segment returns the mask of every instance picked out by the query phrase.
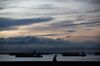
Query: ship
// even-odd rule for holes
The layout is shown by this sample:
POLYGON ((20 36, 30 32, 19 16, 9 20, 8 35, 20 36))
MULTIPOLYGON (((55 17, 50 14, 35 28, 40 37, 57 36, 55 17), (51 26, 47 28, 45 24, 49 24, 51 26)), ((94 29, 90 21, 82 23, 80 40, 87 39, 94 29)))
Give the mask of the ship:
POLYGON ((70 52, 62 53, 62 56, 86 56, 85 52, 83 50, 81 53, 77 52, 70 52))
POLYGON ((93 54, 97 55, 100 55, 100 52, 96 52, 93 54))
POLYGON ((11 53, 8 55, 15 55, 17 57, 42 57, 42 54, 40 53, 36 53, 34 50, 31 54, 31 52, 27 53, 23 52, 17 53, 11 53))

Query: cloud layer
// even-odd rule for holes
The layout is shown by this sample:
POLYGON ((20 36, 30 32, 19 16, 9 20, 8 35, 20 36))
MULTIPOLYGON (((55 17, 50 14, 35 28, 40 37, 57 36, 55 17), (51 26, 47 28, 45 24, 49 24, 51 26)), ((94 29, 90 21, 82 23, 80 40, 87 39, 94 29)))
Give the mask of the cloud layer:
POLYGON ((28 36, 23 37, 21 36, 19 37, 15 37, 11 38, 13 37, 5 38, 0 38, 0 52, 8 52, 13 51, 14 52, 18 51, 16 52, 21 51, 25 51, 23 52, 28 51, 33 51, 31 50, 36 49, 40 51, 42 50, 40 49, 46 49, 43 51, 48 51, 49 49, 49 52, 52 52, 54 48, 56 53, 57 52, 58 52, 58 49, 62 49, 60 50, 59 51, 64 51, 62 52, 67 51, 69 50, 67 49, 72 50, 78 49, 76 50, 83 49, 81 50, 85 49, 83 50, 89 49, 87 50, 91 49, 95 49, 100 50, 100 43, 99 45, 100 41, 72 41, 66 40, 68 41, 61 39, 54 39, 44 38, 40 38, 28 36))
POLYGON ((80 33, 83 36, 99 36, 100 15, 100 1, 98 0, 64 0, 0 0, 0 34, 1 37, 12 36, 13 33, 16 36, 23 35, 38 36, 54 38, 65 38, 66 36, 70 36, 71 33, 71 36, 80 36, 80 33), (83 34, 87 31, 89 31, 90 35, 87 35, 83 34))
POLYGON ((0 18, 0 29, 5 30, 7 27, 7 29, 11 29, 11 27, 14 28, 16 26, 28 25, 36 23, 46 22, 52 20, 54 18, 40 18, 26 19, 11 19, 7 18, 9 19, 5 18, 0 18))
POLYGON ((82 49, 99 49, 100 51, 100 40, 99 42, 100 36, 100 0, 0 0, 0 52, 7 51, 5 50, 15 51, 13 52, 22 50, 26 51, 31 49, 32 51, 33 49, 33 48, 42 50, 42 49, 50 51, 52 50, 54 51, 58 51, 59 48, 61 51, 75 48, 79 50, 79 48, 82 49))

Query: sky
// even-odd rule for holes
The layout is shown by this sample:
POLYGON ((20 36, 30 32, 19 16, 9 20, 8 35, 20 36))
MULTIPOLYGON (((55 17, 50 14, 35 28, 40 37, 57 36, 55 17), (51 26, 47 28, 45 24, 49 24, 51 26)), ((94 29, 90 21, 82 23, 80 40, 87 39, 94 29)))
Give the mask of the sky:
POLYGON ((9 37, 26 36, 32 36, 44 38, 48 38, 55 39, 60 38, 64 40, 71 40, 75 41, 86 40, 99 40, 100 38, 100 6, 100 0, 0 0, 0 37, 6 38, 9 37))

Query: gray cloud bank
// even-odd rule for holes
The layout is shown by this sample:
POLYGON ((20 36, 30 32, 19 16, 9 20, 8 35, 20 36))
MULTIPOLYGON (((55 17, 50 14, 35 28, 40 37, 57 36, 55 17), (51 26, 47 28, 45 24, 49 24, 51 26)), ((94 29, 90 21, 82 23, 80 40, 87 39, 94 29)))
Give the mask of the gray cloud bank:
POLYGON ((29 49, 29 48, 33 49, 31 48, 35 49, 33 48, 40 49, 44 49, 47 48, 45 49, 49 48, 48 49, 52 48, 55 49, 59 48, 68 49, 73 49, 71 48, 76 49, 100 49, 100 41, 94 41, 96 40, 92 41, 91 40, 81 41, 74 41, 59 39, 54 39, 44 38, 40 38, 29 36, 24 36, 26 37, 19 36, 21 37, 14 37, 4 38, 0 38, 0 48, 1 50, 8 49, 13 49, 11 50, 16 49, 16 50, 19 49, 17 50, 21 49, 21 47, 24 49, 29 49))

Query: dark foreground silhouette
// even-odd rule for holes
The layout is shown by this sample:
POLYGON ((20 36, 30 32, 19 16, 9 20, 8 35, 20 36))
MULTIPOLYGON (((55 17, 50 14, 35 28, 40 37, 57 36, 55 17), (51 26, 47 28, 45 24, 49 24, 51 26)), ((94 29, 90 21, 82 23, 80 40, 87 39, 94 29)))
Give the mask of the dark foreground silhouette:
POLYGON ((52 66, 58 66, 57 59, 56 60, 57 55, 56 55, 53 57, 52 66))

